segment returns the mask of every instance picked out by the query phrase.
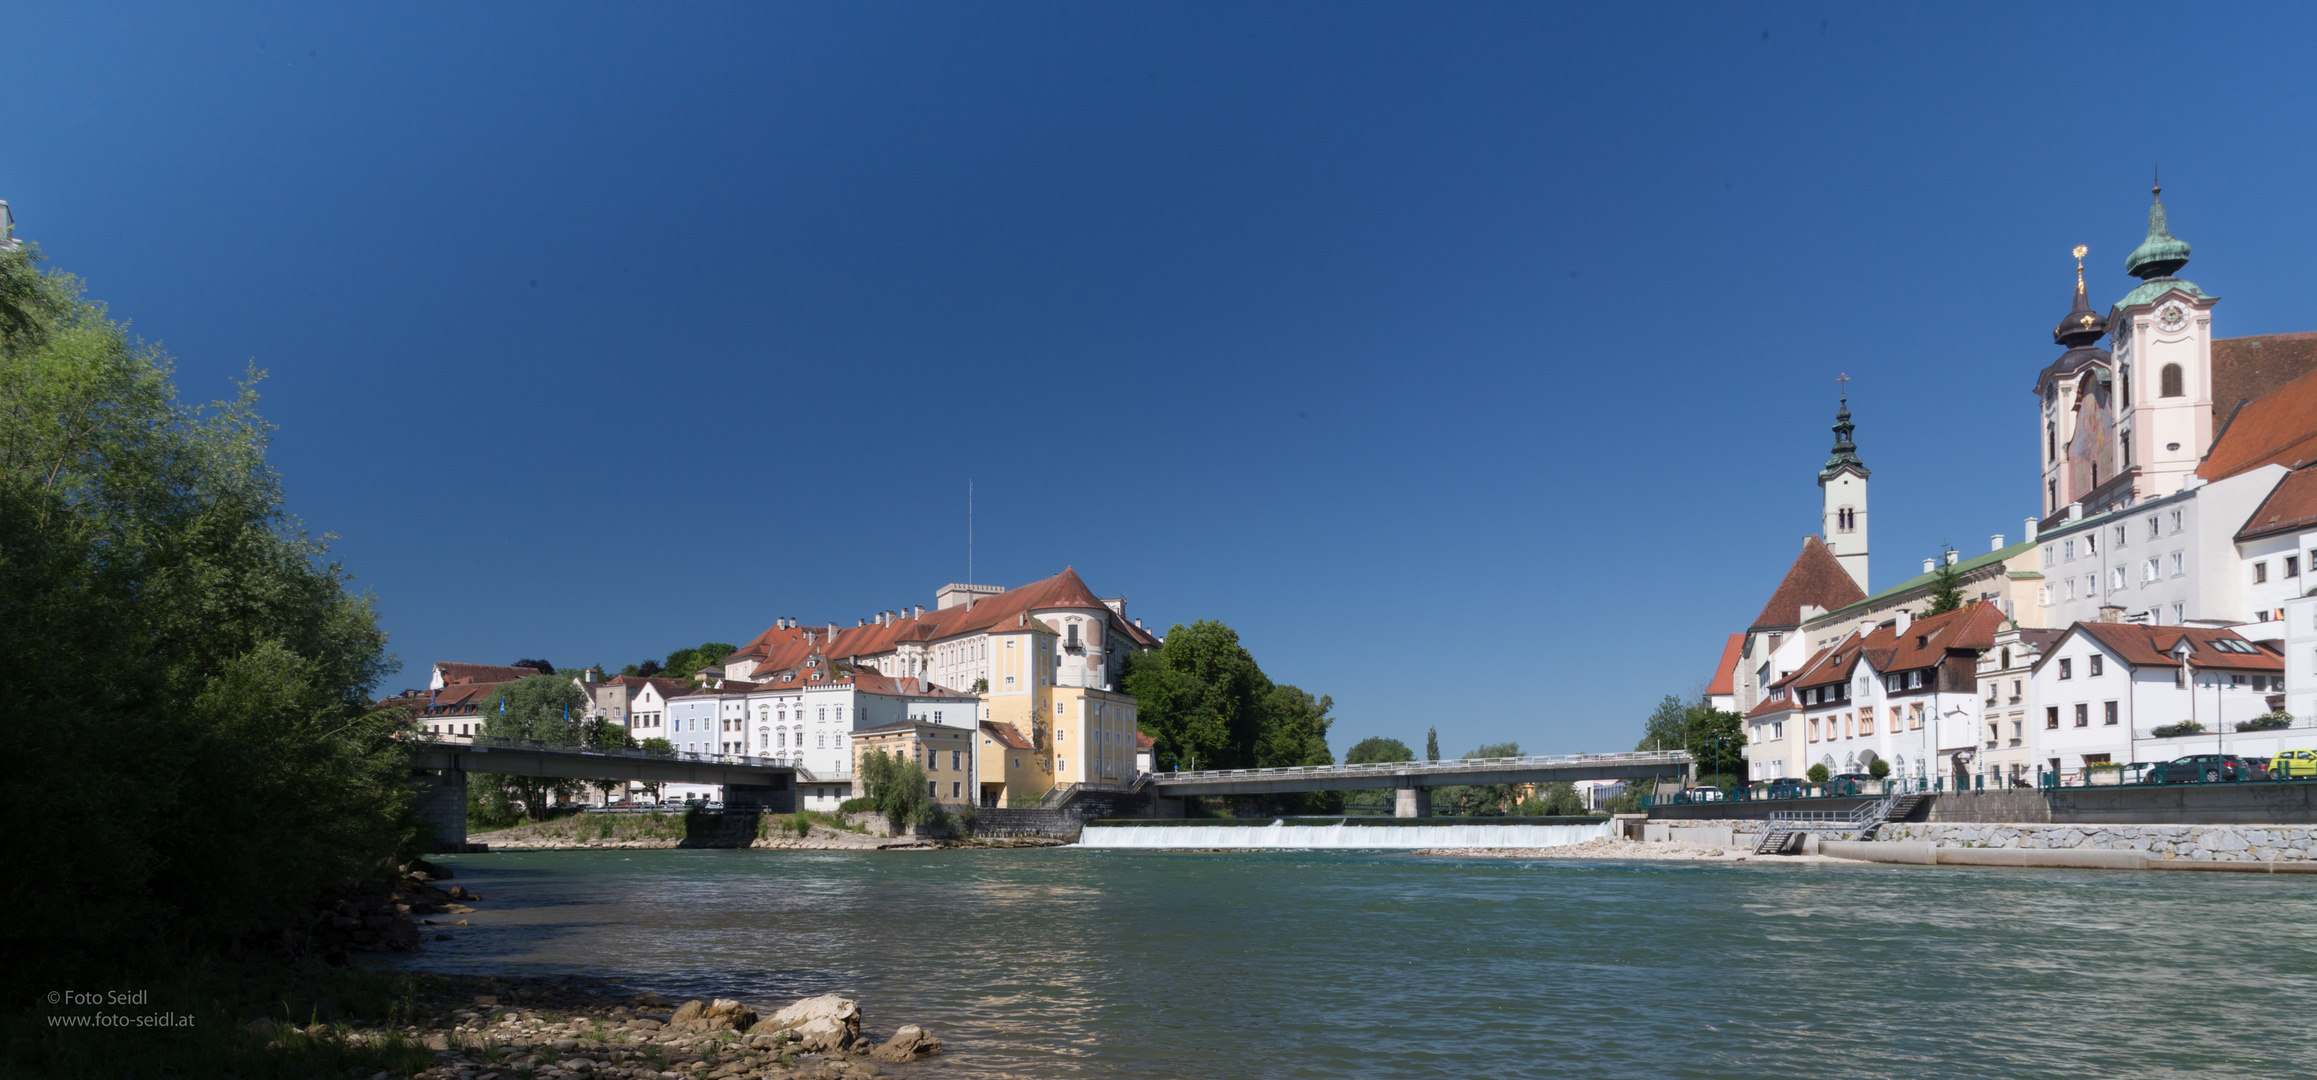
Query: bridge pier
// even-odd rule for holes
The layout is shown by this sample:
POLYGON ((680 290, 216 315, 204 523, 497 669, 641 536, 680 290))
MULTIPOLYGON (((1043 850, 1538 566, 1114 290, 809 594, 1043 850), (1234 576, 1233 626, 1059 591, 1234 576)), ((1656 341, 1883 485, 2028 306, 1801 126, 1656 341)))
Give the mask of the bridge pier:
POLYGON ((1403 786, 1396 789, 1396 801, 1395 816, 1402 818, 1431 817, 1431 789, 1419 787, 1403 786))
POLYGON ((462 769, 414 770, 414 778, 422 785, 416 803, 421 820, 431 832, 435 851, 459 851, 467 842, 467 774, 462 769))

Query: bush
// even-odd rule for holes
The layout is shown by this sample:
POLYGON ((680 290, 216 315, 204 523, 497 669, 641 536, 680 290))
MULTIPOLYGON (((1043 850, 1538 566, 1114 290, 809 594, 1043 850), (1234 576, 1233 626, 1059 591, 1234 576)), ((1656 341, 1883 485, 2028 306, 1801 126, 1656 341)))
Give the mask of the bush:
POLYGON ((838 806, 838 812, 842 814, 849 814, 875 811, 877 807, 876 801, 871 798, 864 796, 845 800, 838 806))
POLYGON ((1822 785, 1826 783, 1832 774, 1825 764, 1814 764, 1808 769, 1806 774, 1809 782, 1815 785, 1822 785))
POLYGON ((2198 734, 2208 730, 2199 722, 2192 719, 2174 724, 2159 726, 2150 730, 2151 738, 2167 738, 2198 734))
POLYGON ((1887 761, 1879 757, 1870 762, 1867 770, 1870 776, 1878 780, 1887 778, 1891 771, 1891 767, 1887 761))
POLYGON ((927 779, 924 766, 912 758, 904 758, 876 749, 863 756, 858 767, 865 791, 875 810, 887 818, 891 831, 897 834, 907 827, 930 823, 935 812, 927 792, 927 779))
POLYGON ((2235 730, 2240 732, 2274 730, 2289 728, 2293 722, 2293 717, 2288 713, 2280 711, 2262 715, 2247 721, 2238 722, 2235 726, 2235 730))

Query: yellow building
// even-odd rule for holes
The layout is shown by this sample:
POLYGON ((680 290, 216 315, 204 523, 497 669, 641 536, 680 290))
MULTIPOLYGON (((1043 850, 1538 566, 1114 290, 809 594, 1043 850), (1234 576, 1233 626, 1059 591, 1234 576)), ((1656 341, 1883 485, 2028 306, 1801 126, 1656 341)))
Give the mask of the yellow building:
POLYGON ((866 794, 859 777, 861 759, 874 750, 917 762, 926 770, 929 798, 944 809, 954 811, 974 804, 978 794, 978 740, 973 729, 915 720, 907 720, 851 733, 855 796, 866 794))
POLYGON ((981 804, 986 807, 1008 807, 1017 799, 1035 799, 1053 786, 1052 773, 1028 738, 1015 725, 983 722, 980 733, 980 760, 981 804))
POLYGON ((1122 785, 1131 782, 1135 774, 1135 743, 1137 699, 1128 695, 1083 687, 1057 687, 1052 689, 1052 756, 1054 784, 1122 785))

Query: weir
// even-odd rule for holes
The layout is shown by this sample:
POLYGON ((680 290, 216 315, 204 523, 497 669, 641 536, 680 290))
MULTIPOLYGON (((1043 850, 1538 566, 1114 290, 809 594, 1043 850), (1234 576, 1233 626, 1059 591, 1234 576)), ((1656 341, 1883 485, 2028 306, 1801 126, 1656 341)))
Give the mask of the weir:
POLYGON ((1271 849, 1406 850, 1428 848, 1538 848, 1570 845, 1611 836, 1611 823, 1575 825, 1505 824, 1434 824, 1415 826, 1365 825, 1339 822, 1325 825, 1292 825, 1278 819, 1265 826, 1229 825, 1123 826, 1089 822, 1084 827, 1077 847, 1158 850, 1271 849))

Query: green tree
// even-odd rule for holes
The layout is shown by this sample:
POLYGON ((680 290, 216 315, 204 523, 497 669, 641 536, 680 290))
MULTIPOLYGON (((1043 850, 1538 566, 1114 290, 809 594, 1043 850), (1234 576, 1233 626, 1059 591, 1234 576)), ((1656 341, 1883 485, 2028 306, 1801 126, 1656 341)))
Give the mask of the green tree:
MULTIPOLYGON (((566 677, 540 674, 503 685, 482 702, 483 735, 564 745, 588 745, 590 701, 585 691, 566 677)), ((497 792, 496 797, 484 795, 484 805, 499 809, 521 808, 522 813, 536 821, 553 802, 573 797, 582 785, 577 780, 516 774, 470 774, 470 791, 478 785, 497 792)))
POLYGON ((1569 781, 1541 784, 1533 794, 1522 800, 1515 812, 1520 816, 1577 816, 1587 812, 1583 798, 1569 781))
POLYGON ((66 985, 232 943, 304 933, 323 887, 377 877, 418 843, 402 739, 412 733, 405 710, 373 710, 369 696, 392 669, 370 600, 348 591, 349 575, 285 508, 251 371, 232 399, 200 407, 179 401, 168 356, 130 336, 67 275, 40 272, 36 246, 0 254, 0 643, 23 736, 10 742, 10 782, 0 793, 0 829, 21 872, 0 883, 9 920, 0 929, 0 969, 17 973, 16 1001, 42 986, 66 985), (219 888, 223 881, 263 882, 257 889, 219 888))
MULTIPOLYGON (((636 748, 648 753, 663 755, 672 755, 674 751, 673 743, 668 739, 659 737, 642 739, 636 744, 636 748)), ((659 796, 663 786, 659 781, 638 782, 641 789, 655 798, 659 796)))
POLYGON ((1344 764, 1358 764, 1415 761, 1414 754, 1408 746, 1396 739, 1377 736, 1364 739, 1347 750, 1344 756, 1344 764))
POLYGON ((1739 713, 1719 710, 1699 701, 1683 709, 1684 745, 1696 762, 1701 776, 1717 775, 1735 777, 1743 774, 1745 739, 1743 719, 1739 713))
POLYGON ((1231 629, 1222 623, 1201 620, 1188 627, 1177 624, 1168 632, 1160 649, 1130 656, 1123 686, 1138 699, 1140 728, 1153 738, 1160 768, 1243 768, 1255 766, 1263 740, 1266 704, 1273 687, 1231 629))
POLYGON ((1812 785, 1824 785, 1832 775, 1829 769, 1824 763, 1811 765, 1806 771, 1806 777, 1812 785))
POLYGON ((674 650, 658 666, 660 675, 682 681, 693 681, 697 672, 702 668, 721 665, 724 660, 738 650, 733 644, 707 641, 699 646, 674 650))
POLYGON ((866 797, 873 803, 876 811, 886 817, 893 833, 898 834, 908 827, 931 821, 933 807, 927 792, 927 777, 923 765, 912 758, 890 755, 881 749, 872 749, 862 757, 859 769, 866 797))
POLYGON ((1928 597, 1929 602, 1924 613, 1926 617, 1938 615, 1958 610, 1965 602, 1963 577, 1958 571, 1951 545, 1943 545, 1942 552, 1936 563, 1928 597))
POLYGON ((1676 695, 1666 695, 1645 721, 1645 730, 1636 745, 1636 751, 1648 751, 1686 749, 1688 745, 1688 708, 1676 695))
POLYGON ((1428 728, 1426 739, 1426 761, 1431 762, 1437 762, 1440 758, 1439 744, 1436 726, 1428 728))

